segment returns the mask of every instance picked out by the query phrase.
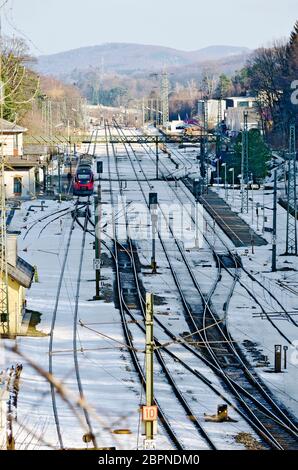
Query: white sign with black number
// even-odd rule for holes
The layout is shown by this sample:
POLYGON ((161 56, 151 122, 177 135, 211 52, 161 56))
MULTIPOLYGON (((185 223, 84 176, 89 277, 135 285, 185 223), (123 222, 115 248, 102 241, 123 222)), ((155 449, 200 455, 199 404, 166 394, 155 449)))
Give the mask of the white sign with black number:
POLYGON ((95 259, 94 258, 93 263, 94 270, 99 270, 101 267, 101 260, 99 259, 95 259))
POLYGON ((144 442, 143 446, 144 450, 156 450, 156 442, 153 440, 149 440, 145 439, 144 442))

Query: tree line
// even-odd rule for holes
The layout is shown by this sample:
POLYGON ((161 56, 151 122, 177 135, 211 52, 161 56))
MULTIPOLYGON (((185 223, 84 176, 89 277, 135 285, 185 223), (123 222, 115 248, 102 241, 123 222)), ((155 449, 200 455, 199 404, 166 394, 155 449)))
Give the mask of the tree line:
POLYGON ((46 134, 52 132, 56 134, 65 133, 67 126, 81 128, 84 124, 84 101, 79 91, 76 87, 68 85, 50 77, 39 76, 34 70, 35 58, 29 53, 29 48, 25 40, 18 38, 3 37, 1 45, 0 93, 3 106, 3 118, 11 122, 16 122, 30 129, 31 133, 46 134))

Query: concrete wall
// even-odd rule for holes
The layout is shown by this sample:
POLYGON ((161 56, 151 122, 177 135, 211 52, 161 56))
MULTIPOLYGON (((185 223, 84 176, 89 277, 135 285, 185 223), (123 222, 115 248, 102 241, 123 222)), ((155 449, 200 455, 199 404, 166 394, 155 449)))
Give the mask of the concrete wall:
POLYGON ((10 334, 19 334, 21 331, 21 327, 23 315, 23 311, 25 299, 25 289, 9 276, 8 277, 8 300, 9 322, 9 326, 10 334))

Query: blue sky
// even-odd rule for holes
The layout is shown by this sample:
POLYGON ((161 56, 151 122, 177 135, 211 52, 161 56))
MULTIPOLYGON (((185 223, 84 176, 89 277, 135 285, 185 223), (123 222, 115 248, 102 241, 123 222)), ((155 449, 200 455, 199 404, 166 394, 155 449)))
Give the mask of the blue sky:
MULTIPOLYGON (((188 50, 193 50, 210 45, 222 44, 244 46, 252 48, 267 44, 274 39, 288 36, 298 15, 297 0, 145 0, 8 0, 7 5, 2 8, 2 20, 4 32, 24 36, 32 41, 31 46, 33 53, 37 55, 57 52, 84 46, 100 44, 106 42, 134 42, 161 45, 188 50)), ((0 0, 1 4, 6 0, 0 0)))

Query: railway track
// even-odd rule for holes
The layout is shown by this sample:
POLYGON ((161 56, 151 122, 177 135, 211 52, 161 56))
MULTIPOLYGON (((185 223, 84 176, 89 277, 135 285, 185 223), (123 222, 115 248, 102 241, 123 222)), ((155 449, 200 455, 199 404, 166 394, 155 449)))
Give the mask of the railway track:
MULTIPOLYGON (((186 312, 194 331, 210 327, 209 323, 210 317, 217 327, 208 328, 203 334, 198 334, 199 338, 204 344, 209 358, 220 374, 222 379, 236 397, 240 405, 245 411, 251 423, 255 429, 271 448, 280 449, 294 449, 298 446, 296 425, 274 401, 258 378, 253 375, 235 347, 232 340, 218 324, 218 320, 210 305, 211 296, 206 300, 187 260, 177 240, 173 236, 173 240, 180 253, 189 274, 191 283, 187 282, 186 286, 193 285, 199 295, 201 302, 198 315, 195 315, 198 305, 191 306, 189 300, 186 300, 185 283, 183 288, 170 259, 169 251, 159 236, 162 245, 170 265, 173 276, 186 312), (215 338, 226 345, 224 354, 219 355, 211 345, 215 338), (221 363, 224 357, 233 358, 234 364, 229 365, 221 363), (237 380, 233 380, 233 374, 235 377, 237 372, 237 380), (267 418, 266 425, 262 424, 267 418), (212 340, 210 335, 212 330, 212 340)), ((138 178, 125 143, 125 139, 122 140, 138 181, 138 178)), ((141 183, 139 182, 140 189, 147 204, 147 200, 141 183)), ((117 128, 120 136, 119 126, 117 128)), ((214 286, 218 283, 217 279, 214 286)))
MULTIPOLYGON (((114 255, 117 268, 117 275, 119 278, 117 282, 121 295, 118 295, 120 307, 120 311, 125 315, 121 317, 125 325, 125 336, 127 341, 129 336, 126 331, 127 327, 127 322, 125 312, 130 318, 134 318, 127 306, 132 299, 127 297, 123 292, 123 282, 121 274, 121 266, 126 266, 130 264, 135 275, 136 269, 135 260, 133 254, 134 248, 128 235, 127 248, 123 247, 117 240, 117 234, 115 228, 114 239, 114 255), (121 300, 124 304, 121 309, 121 300)), ((183 396, 170 372, 160 351, 156 349, 155 354, 160 367, 172 389, 173 393, 186 413, 186 418, 190 421, 197 431, 207 444, 206 448, 214 450, 216 449, 215 445, 196 417, 188 403, 183 396)), ((161 420, 165 428, 176 447, 182 449, 183 445, 177 436, 177 433, 173 432, 173 426, 166 417, 166 413, 163 410, 162 406, 156 401, 161 416, 161 420)), ((132 300, 135 302, 140 314, 144 321, 145 317, 144 300, 142 296, 140 287, 137 281, 137 276, 133 276, 136 294, 132 300)), ((138 361, 137 369, 143 383, 145 382, 144 374, 139 365, 138 359, 134 357, 133 361, 135 366, 138 361)), ((120 182, 120 176, 114 147, 112 144, 112 148, 118 180, 120 182)), ((130 351, 133 351, 133 343, 129 340, 130 351)), ((128 221, 126 217, 126 228, 129 233, 128 221)), ((108 160, 110 158, 110 153, 107 145, 108 160)), ((121 187, 119 184, 119 189, 122 197, 121 187)), ((122 211, 126 214, 124 206, 122 211)), ((109 173, 110 171, 110 162, 109 165, 109 173)), ((112 189, 111 196, 112 198, 112 189)))
POLYGON ((37 220, 34 221, 26 231, 23 237, 23 240, 25 240, 30 232, 35 226, 48 219, 51 217, 55 217, 55 219, 51 220, 50 223, 57 219, 66 215, 72 212, 73 211, 72 207, 70 210, 70 207, 69 207, 56 211, 52 212, 52 213, 37 219, 37 220), (59 216, 56 215, 59 214, 59 216))
MULTIPOLYGON (((259 299, 253 293, 250 286, 244 283, 240 278, 238 267, 238 258, 237 254, 233 252, 215 228, 215 226, 210 224, 210 222, 206 220, 207 226, 214 234, 221 244, 221 247, 229 258, 234 262, 234 267, 237 271, 237 275, 232 269, 228 269, 223 263, 212 243, 204 233, 201 233, 213 254, 214 258, 217 260, 217 264, 227 271, 233 279, 236 279, 239 284, 257 304, 260 308, 262 313, 273 327, 288 344, 292 344, 292 342, 275 323, 267 311, 264 306, 264 297, 269 296, 272 301, 281 311, 287 320, 297 327, 298 324, 287 311, 271 290, 267 288, 254 276, 245 268, 241 265, 241 272, 245 274, 249 280, 256 283, 266 295, 259 295, 259 299)), ((180 180, 176 180, 177 184, 191 204, 195 203, 189 192, 190 188, 183 179, 183 185, 180 184, 180 180)), ((150 146, 145 146, 144 144, 140 144, 154 164, 155 164, 153 155, 150 153, 154 153, 150 146)), ((183 203, 181 197, 175 189, 171 187, 172 191, 182 205, 183 203)), ((166 166, 162 163, 162 166, 165 168, 165 172, 161 172, 164 180, 168 178, 166 166)), ((196 223, 192 213, 188 213, 194 223, 196 223)), ((273 311, 277 309, 273 307, 267 301, 267 304, 273 311)), ((234 233, 234 237, 239 239, 240 244, 241 241, 236 233, 234 233)), ((220 279, 221 271, 219 270, 218 275, 218 279, 220 279)), ((212 213, 212 206, 209 211, 212 213)), ((206 204, 210 204, 206 200, 206 204)), ((211 289, 214 290, 214 285, 211 289)))
MULTIPOLYGON (((49 349, 49 362, 48 367, 50 375, 54 375, 54 347, 56 327, 60 297, 70 250, 74 228, 78 220, 78 210, 82 207, 77 200, 72 216, 72 220, 70 226, 60 273, 52 319, 50 334, 49 349)), ((76 380, 80 398, 84 399, 84 393, 80 375, 79 363, 77 354, 78 350, 77 343, 77 331, 79 304, 80 286, 83 260, 88 222, 90 216, 89 201, 84 204, 85 208, 83 231, 80 254, 79 265, 77 280, 75 300, 73 324, 73 355, 76 380)), ((52 406, 55 423, 59 445, 61 449, 65 449, 62 431, 61 422, 57 405, 56 394, 56 390, 52 383, 50 384, 51 394, 52 406)), ((97 447, 96 440, 92 427, 90 417, 86 408, 83 408, 84 418, 86 423, 85 428, 86 433, 92 442, 95 448, 97 447)))

